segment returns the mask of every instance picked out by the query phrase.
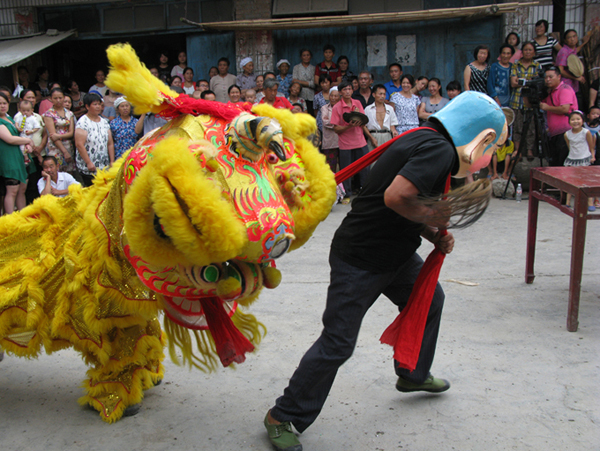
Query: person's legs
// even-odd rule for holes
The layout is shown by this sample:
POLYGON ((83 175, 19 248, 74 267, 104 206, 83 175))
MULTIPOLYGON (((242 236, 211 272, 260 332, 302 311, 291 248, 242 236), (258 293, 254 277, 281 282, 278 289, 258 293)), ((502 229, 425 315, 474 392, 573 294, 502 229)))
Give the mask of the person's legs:
MULTIPOLYGON (((365 155, 369 152, 368 146, 365 146, 361 148, 353 149, 352 154, 352 162, 356 161, 365 155)), ((359 172, 360 188, 364 187, 369 174, 370 167, 368 166, 359 172)))
POLYGON ((499 173, 502 173, 502 178, 504 179, 508 179, 508 175, 510 164, 510 154, 506 154, 504 161, 498 163, 498 165, 497 169, 499 173))
MULTIPOLYGON (((396 374, 406 380, 417 384, 421 384, 426 380, 429 375, 435 352, 441 317, 445 297, 439 282, 435 290, 428 315, 419 356, 416 368, 413 372, 399 366, 398 362, 394 361, 394 365, 396 374)), ((392 283, 383 290, 383 294, 399 307, 400 312, 406 306, 413 289, 413 286, 424 262, 416 252, 395 274, 392 283)))
POLYGON ((514 113, 515 113, 515 117, 513 125, 513 132, 512 139, 514 143, 515 148, 515 152, 518 152, 520 147, 522 131, 523 129, 523 109, 513 109, 514 113))
POLYGON ((491 165, 491 169, 490 171, 491 177, 490 175, 491 180, 498 178, 497 169, 497 160, 498 158, 496 152, 494 152, 492 156, 492 160, 490 164, 491 165))
MULTIPOLYGON (((536 133, 535 121, 534 114, 532 110, 525 110, 524 128, 527 123, 526 142, 526 153, 528 160, 539 154, 537 146, 536 133)), ((522 155, 525 155, 525 153, 522 148, 522 155)))
MULTIPOLYGON (((345 149, 339 149, 339 161, 340 171, 352 163, 352 151, 345 149)), ((344 189, 348 197, 351 193, 351 178, 349 178, 343 182, 344 189)))
POLYGON ((16 199, 16 205, 18 210, 22 210, 27 205, 26 196, 25 194, 28 186, 27 181, 25 183, 21 183, 18 187, 18 193, 16 199))
POLYGON ((563 133, 560 133, 556 135, 549 138, 550 166, 564 166, 564 162, 567 156, 569 151, 563 133))
POLYGON ((4 200, 4 211, 6 215, 13 213, 15 209, 15 203, 19 190, 19 184, 12 184, 12 182, 19 182, 12 179, 6 179, 6 194, 4 200))
POLYGON ((318 416, 325 402, 339 368, 351 355, 354 349, 363 317, 393 276, 393 273, 376 274, 351 266, 332 254, 330 256, 331 282, 328 291, 326 308, 323 317, 324 328, 320 337, 306 353, 298 366, 282 396, 277 399, 276 404, 271 411, 271 416, 276 420, 282 422, 291 422, 300 433, 310 426, 318 416))
POLYGON ((339 149, 337 148, 332 148, 328 149, 322 149, 321 152, 325 155, 327 164, 330 166, 331 171, 335 173, 337 171, 338 157, 339 149))

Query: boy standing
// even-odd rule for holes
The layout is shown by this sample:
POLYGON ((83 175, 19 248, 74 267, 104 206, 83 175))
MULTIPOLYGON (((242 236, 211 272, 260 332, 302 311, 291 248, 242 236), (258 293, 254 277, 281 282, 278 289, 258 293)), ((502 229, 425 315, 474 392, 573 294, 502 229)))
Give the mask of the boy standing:
POLYGON ((333 62, 333 58, 335 54, 335 47, 330 44, 326 44, 323 50, 324 57, 324 61, 318 64, 315 69, 314 83, 316 87, 319 86, 319 78, 322 74, 326 74, 330 76, 332 81, 332 86, 337 86, 341 81, 341 74, 337 65, 333 62))

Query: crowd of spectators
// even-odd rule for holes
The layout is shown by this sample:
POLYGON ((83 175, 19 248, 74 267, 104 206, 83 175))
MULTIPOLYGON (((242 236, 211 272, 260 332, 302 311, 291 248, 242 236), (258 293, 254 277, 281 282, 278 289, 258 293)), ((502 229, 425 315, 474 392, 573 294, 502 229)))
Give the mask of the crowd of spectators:
MULTIPOLYGON (((294 65, 287 59, 281 59, 275 64, 276 72, 256 73, 253 58, 242 57, 236 76, 232 72, 229 60, 223 56, 205 77, 199 79, 189 67, 186 52, 177 54, 177 64, 171 67, 167 53, 160 53, 157 65, 149 65, 150 72, 180 94, 199 99, 228 103, 263 103, 315 116, 318 129, 317 141, 333 171, 343 168, 367 152, 398 135, 424 123, 462 91, 461 82, 454 80, 443 87, 441 80, 434 76, 404 74, 401 64, 393 63, 389 66, 389 82, 375 85, 370 71, 356 69, 345 54, 336 58, 334 45, 326 44, 323 49, 323 60, 313 65, 313 53, 308 48, 299 51, 299 62, 294 65), (344 112, 365 113, 366 120, 344 121, 344 112)), ((148 113, 137 117, 126 98, 109 90, 105 83, 105 72, 100 69, 94 73, 95 83, 82 92, 77 81, 69 80, 63 85, 53 82, 48 70, 43 67, 37 68, 35 82, 30 82, 28 68, 18 67, 18 83, 14 89, 0 86, 0 146, 11 151, 0 152, 0 174, 4 179, 5 192, 4 213, 21 208, 39 194, 53 193, 47 186, 48 174, 55 174, 52 169, 44 170, 44 164, 55 167, 60 180, 75 180, 86 186, 90 185, 97 170, 109 166, 133 145, 145 133, 164 124, 165 120, 148 113), (11 118, 8 109, 13 96, 18 100, 18 114, 11 118), (30 196, 25 200, 28 179, 30 196)), ((464 69, 463 89, 488 93, 500 106, 512 108, 516 114, 512 138, 515 150, 519 151, 524 124, 533 107, 522 94, 523 84, 548 70, 547 84, 552 93, 538 107, 545 112, 553 151, 552 164, 562 164, 567 152, 563 138, 565 123, 556 117, 584 107, 581 103, 580 85, 586 82, 585 77, 572 75, 566 59, 580 50, 577 33, 569 29, 564 35, 563 45, 548 34, 548 22, 540 21, 536 26, 536 39, 522 44, 518 34, 511 31, 495 56, 485 44, 475 47, 472 61, 464 69)), ((529 127, 525 141, 527 158, 535 157, 534 127, 529 127)), ((360 189, 368 168, 356 178, 354 187, 348 182, 345 187, 346 200, 353 189, 360 189)), ((590 106, 600 106, 597 82, 591 86, 590 106)))

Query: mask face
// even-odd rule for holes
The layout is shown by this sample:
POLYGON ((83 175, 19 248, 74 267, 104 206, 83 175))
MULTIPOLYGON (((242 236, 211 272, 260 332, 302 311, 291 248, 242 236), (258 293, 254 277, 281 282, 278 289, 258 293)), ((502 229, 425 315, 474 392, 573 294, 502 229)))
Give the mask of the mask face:
POLYGON ((508 132, 505 115, 495 101, 488 96, 479 92, 467 91, 454 98, 448 105, 432 116, 442 124, 451 137, 458 153, 460 164, 459 172, 454 177, 464 177, 470 172, 475 172, 489 164, 491 157, 499 142, 504 142, 508 132))

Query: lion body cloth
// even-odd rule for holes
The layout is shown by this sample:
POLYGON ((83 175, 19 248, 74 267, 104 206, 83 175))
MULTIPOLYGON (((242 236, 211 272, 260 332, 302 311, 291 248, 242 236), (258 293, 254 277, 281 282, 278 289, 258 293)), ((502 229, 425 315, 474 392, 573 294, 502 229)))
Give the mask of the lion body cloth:
POLYGON ((0 219, 0 346, 9 353, 27 358, 73 346, 89 367, 80 404, 90 404, 107 423, 120 419, 126 408, 141 402, 144 390, 152 387, 163 378, 163 347, 168 343, 171 356, 177 361, 175 347, 180 348, 184 363, 206 370, 243 361, 245 353, 252 351, 265 330, 252 314, 240 311, 256 299, 262 287, 275 288, 282 278, 273 260, 305 243, 321 220, 326 218, 335 199, 335 180, 324 159, 307 139, 316 126, 313 118, 266 106, 256 106, 250 111, 225 105, 219 111, 210 102, 185 100, 154 80, 127 44, 108 48, 112 68, 106 83, 113 89, 124 93, 139 113, 152 111, 173 118, 164 126, 149 133, 109 169, 98 173, 91 188, 71 187, 68 197, 43 196, 21 211, 0 219), (157 319, 164 313, 164 331, 157 319))

